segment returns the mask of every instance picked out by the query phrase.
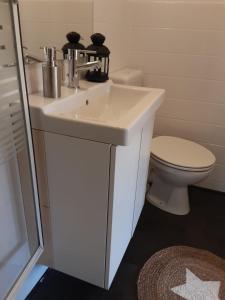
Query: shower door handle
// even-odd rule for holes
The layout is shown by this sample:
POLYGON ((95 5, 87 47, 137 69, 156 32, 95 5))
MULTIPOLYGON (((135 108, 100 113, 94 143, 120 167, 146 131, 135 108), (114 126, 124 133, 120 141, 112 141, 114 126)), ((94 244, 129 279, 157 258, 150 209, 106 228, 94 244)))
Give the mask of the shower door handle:
POLYGON ((8 68, 15 67, 18 65, 15 63, 10 63, 12 64, 7 64, 0 66, 0 68, 8 68))

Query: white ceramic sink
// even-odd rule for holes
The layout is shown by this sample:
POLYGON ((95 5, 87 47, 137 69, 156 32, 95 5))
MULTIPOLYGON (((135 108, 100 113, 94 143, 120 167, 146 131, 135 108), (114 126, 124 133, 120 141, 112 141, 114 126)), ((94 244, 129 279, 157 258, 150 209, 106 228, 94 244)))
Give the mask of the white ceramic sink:
POLYGON ((164 90, 148 88, 135 87, 113 84, 110 80, 106 83, 102 84, 93 84, 86 82, 82 82, 83 89, 76 93, 74 90, 63 87, 61 99, 56 100, 43 97, 39 94, 30 95, 30 102, 32 123, 32 127, 38 129, 57 133, 96 141, 118 145, 128 145, 134 135, 141 129, 148 118, 153 118, 156 111, 159 107, 163 100, 164 94, 164 90))

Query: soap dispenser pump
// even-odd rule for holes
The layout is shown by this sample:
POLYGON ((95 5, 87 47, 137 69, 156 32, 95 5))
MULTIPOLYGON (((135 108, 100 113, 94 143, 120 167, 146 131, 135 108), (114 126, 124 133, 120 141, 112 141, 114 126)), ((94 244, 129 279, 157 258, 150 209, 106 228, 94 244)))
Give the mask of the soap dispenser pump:
POLYGON ((44 51, 45 61, 42 66, 43 80, 43 93, 44 97, 54 98, 58 98, 61 97, 61 77, 62 79, 61 71, 62 73, 61 67, 57 64, 56 53, 56 48, 54 47, 43 47, 44 51))

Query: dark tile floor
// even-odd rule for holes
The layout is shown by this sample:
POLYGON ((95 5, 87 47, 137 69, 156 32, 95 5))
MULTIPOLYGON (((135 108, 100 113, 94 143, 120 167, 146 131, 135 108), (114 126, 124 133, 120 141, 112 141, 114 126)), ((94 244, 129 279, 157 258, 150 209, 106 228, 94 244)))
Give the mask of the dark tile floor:
POLYGON ((174 245, 186 245, 209 250, 225 259, 225 194, 203 189, 191 187, 189 191, 192 211, 188 216, 175 216, 164 212, 146 203, 137 228, 114 280, 110 290, 106 291, 56 271, 50 269, 46 272, 41 280, 36 286, 26 300, 63 300, 113 300, 137 300, 136 284, 139 271, 147 259, 158 250, 174 245))

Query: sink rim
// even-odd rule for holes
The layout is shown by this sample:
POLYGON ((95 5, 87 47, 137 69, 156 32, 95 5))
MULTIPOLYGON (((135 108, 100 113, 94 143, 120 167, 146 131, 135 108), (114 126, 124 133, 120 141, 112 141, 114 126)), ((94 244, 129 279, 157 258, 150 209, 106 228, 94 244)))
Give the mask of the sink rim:
MULTIPOLYGON (((60 112, 54 107, 57 102, 52 102, 44 107, 43 114, 50 118, 54 118, 59 120, 63 120, 71 122, 94 124, 100 126, 118 128, 124 129, 131 126, 140 118, 145 111, 147 109, 153 105, 154 99, 149 100, 150 93, 152 98, 159 95, 155 95, 160 92, 164 93, 164 90, 151 88, 122 85, 120 84, 115 84, 111 82, 107 82, 106 84, 103 84, 103 86, 110 88, 115 87, 119 89, 126 90, 131 90, 143 92, 147 92, 147 94, 142 96, 129 110, 129 107, 127 111, 121 118, 115 119, 109 119, 109 121, 103 121, 97 118, 90 118, 85 116, 77 118, 72 118, 69 112, 69 108, 65 110, 65 114, 60 115, 60 112)), ((61 106, 67 102, 77 101, 79 100, 83 102, 87 100, 91 101, 95 101, 99 98, 91 100, 91 95, 88 95, 88 91, 89 92, 93 93, 95 88, 97 89, 101 89, 102 85, 101 85, 91 88, 91 91, 85 90, 80 91, 76 94, 71 95, 63 98, 59 100, 58 104, 61 106), (74 99, 74 97, 81 98, 79 99, 74 99)), ((76 106, 72 109, 75 115, 77 109, 78 109, 85 104, 81 104, 76 107, 76 106)))
POLYGON ((40 94, 31 95, 29 100, 30 102, 32 125, 33 128, 60 134, 72 136, 79 138, 82 138, 100 142, 118 145, 128 145, 132 137, 137 130, 142 130, 140 128, 149 117, 154 114, 161 104, 164 98, 165 90, 152 88, 128 86, 126 85, 115 84, 110 81, 108 82, 94 85, 89 88, 92 92, 103 85, 106 87, 110 85, 124 89, 135 90, 140 90, 148 93, 140 99, 121 119, 111 120, 108 122, 102 122, 97 120, 92 120, 84 118, 80 119, 70 118, 53 113, 54 103, 57 107, 68 101, 74 101, 74 96, 82 99, 86 94, 88 90, 84 91, 83 90, 76 93, 72 90, 65 87, 63 88, 66 92, 66 96, 56 100, 42 97, 40 94))

